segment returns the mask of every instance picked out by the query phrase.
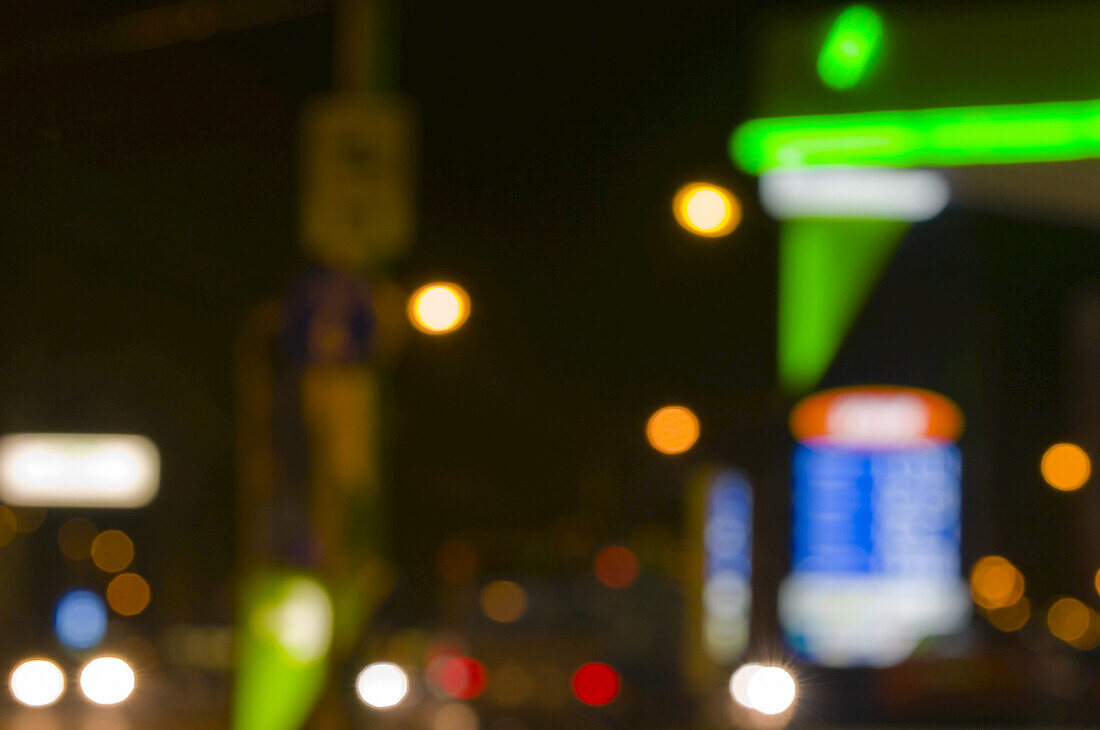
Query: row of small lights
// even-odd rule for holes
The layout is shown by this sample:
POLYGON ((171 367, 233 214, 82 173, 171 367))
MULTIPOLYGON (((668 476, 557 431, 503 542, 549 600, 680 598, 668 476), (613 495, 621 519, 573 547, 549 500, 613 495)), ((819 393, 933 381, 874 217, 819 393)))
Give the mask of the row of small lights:
MULTIPOLYGON (((356 693, 363 703, 375 709, 384 710, 394 708, 404 702, 410 691, 410 677, 402 667, 392 662, 376 662, 365 667, 358 675, 355 682, 356 693)), ((445 657, 440 665, 437 660, 429 664, 427 673, 431 682, 440 686, 447 694, 459 699, 473 699, 480 695, 487 683, 487 672, 484 666, 470 657, 445 657)), ((611 666, 601 663, 585 663, 573 673, 571 683, 572 692, 579 702, 592 706, 602 706, 610 703, 618 696, 621 685, 621 677, 611 666)))
MULTIPOLYGON (((135 686, 135 674, 131 666, 123 659, 112 656, 103 656, 90 660, 79 672, 79 686, 85 698, 98 705, 114 705, 122 702, 130 696, 135 686)), ((61 698, 66 688, 65 674, 58 665, 47 659, 29 659, 18 664, 10 675, 9 686, 12 696, 21 704, 31 707, 45 707, 53 704, 61 698)))
MULTIPOLYGON (((768 715, 779 715, 792 707, 796 696, 796 683, 791 673, 783 667, 751 663, 742 666, 733 673, 729 682, 729 691, 733 699, 742 707, 768 715)), ((397 664, 390 662, 376 662, 365 667, 358 675, 355 682, 356 693, 363 703, 375 709, 386 710, 399 706, 409 694, 410 682, 408 674, 397 664)), ((573 674, 571 684, 574 696, 582 703, 592 706, 601 706, 611 703, 619 693, 621 680, 617 672, 607 664, 589 663, 581 666, 573 674)), ((452 695, 468 700, 477 695, 467 691, 450 691, 452 695)))

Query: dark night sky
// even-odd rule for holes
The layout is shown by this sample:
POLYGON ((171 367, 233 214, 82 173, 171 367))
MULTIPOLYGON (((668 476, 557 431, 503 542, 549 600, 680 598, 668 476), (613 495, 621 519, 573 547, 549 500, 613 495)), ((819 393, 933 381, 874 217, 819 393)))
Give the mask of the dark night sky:
MULTIPOLYGON (((598 477, 613 482, 626 524, 608 526, 610 539, 633 523, 658 518, 675 527, 680 470, 654 458, 640 436, 650 410, 673 399, 694 406, 706 425, 699 452, 747 464, 781 487, 786 443, 774 388, 774 229, 755 205, 753 182, 733 169, 725 154, 726 136, 747 109, 751 33, 764 8, 786 13, 791 4, 617 2, 405 3, 401 16, 399 88, 414 99, 422 117, 418 238, 392 275, 409 289, 438 276, 462 282, 474 299, 471 321, 454 337, 411 337, 395 374, 394 473, 396 550, 407 571, 423 570, 439 540, 471 528, 542 528, 582 504, 581 486, 598 477), (745 199, 748 219, 734 237, 701 244, 674 226, 668 203, 678 185, 700 177, 724 183, 745 199)), ((187 575, 178 588, 216 596, 211 612, 225 613, 232 541, 233 463, 232 346, 247 309, 282 292, 306 263, 296 246, 297 116, 300 103, 331 88, 331 14, 150 51, 27 68, 9 53, 0 72, 5 111, 0 117, 0 430, 130 430, 148 433, 160 444, 166 464, 162 494, 147 514, 105 517, 156 547, 152 569, 187 575), (190 558, 171 546, 192 544, 190 558)), ((995 332, 1038 345, 1057 337, 1062 297, 1067 275, 1082 279, 1089 267, 1043 269, 1044 296, 1018 283, 1032 242, 1059 235, 1070 260, 1088 259, 1085 234, 959 214, 911 240, 898 256, 927 268, 893 267, 891 291, 911 291, 932 276, 956 297, 914 317, 913 328, 937 354, 957 342, 994 348, 965 317, 938 328, 955 311, 989 317, 995 332), (968 248, 934 247, 932 259, 913 253, 969 226, 968 248), (1023 310, 1032 326, 1021 325, 1009 306, 1022 291, 1045 305, 1023 310), (994 252, 996 230, 1016 237, 1011 263, 994 252), (985 272, 986 289, 970 287, 965 272, 985 272)), ((890 322, 871 317, 856 328, 853 348, 832 378, 877 378, 858 353, 882 358, 884 371, 934 387, 975 382, 975 361, 890 360, 890 322)), ((6 5, 5 38, 19 38, 100 20, 149 5, 135 3, 6 5)), ((980 403, 1009 386, 1027 403, 1059 386, 1034 362, 1030 371, 951 394, 980 403)), ((1058 414, 1041 410, 1031 416, 1041 440, 1057 434, 1058 414)), ((983 446, 1015 454, 1025 437, 984 434, 983 446)), ((912 315, 908 298, 888 295, 881 311, 912 315)), ((202 612, 180 594, 177 610, 202 612)))

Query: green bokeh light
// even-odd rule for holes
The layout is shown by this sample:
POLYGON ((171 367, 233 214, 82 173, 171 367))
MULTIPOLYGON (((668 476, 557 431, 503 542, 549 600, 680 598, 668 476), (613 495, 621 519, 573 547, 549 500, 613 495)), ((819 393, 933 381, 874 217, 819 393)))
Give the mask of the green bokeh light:
POLYGON ((879 15, 868 6, 856 5, 846 9, 837 17, 822 47, 817 63, 818 73, 825 84, 839 90, 848 89, 859 83, 879 53, 883 33, 883 23, 879 15))

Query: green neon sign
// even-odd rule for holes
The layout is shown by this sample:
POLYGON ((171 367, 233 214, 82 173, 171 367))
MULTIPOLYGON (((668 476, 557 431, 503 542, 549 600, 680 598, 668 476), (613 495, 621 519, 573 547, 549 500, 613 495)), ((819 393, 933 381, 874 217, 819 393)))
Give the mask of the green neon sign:
POLYGON ((879 15, 868 6, 854 5, 841 12, 832 26, 819 55, 817 66, 819 75, 825 84, 835 89, 842 90, 855 86, 863 77, 878 53, 883 33, 883 24, 879 15))
POLYGON ((743 170, 756 175, 772 168, 823 165, 950 166, 1067 161, 1100 157, 1100 100, 892 111, 750 120, 737 128, 730 138, 730 156, 743 170))

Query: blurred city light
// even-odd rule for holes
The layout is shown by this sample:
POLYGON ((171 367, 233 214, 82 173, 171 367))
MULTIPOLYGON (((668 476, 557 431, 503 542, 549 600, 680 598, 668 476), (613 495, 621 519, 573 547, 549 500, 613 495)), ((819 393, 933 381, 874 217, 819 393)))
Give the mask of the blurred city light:
POLYGON ((22 662, 12 672, 9 682, 11 694, 19 702, 30 707, 40 707, 49 705, 57 701, 65 690, 65 677, 60 668, 52 662, 44 659, 35 659, 22 662))
POLYGON ((0 438, 0 498, 11 505, 105 507, 128 508, 145 506, 156 495, 159 477, 159 457, 156 446, 146 437, 135 435, 55 434, 13 434, 0 438))
POLYGON ((58 544, 62 554, 73 560, 84 560, 91 556, 91 545, 98 532, 96 527, 89 519, 77 517, 67 520, 58 530, 58 544))
POLYGON ((91 556, 94 563, 102 570, 109 573, 119 572, 129 566, 134 557, 134 546, 130 538, 124 533, 118 530, 106 530, 95 537, 91 545, 91 556))
POLYGON ((780 619, 790 647, 828 666, 888 666, 905 660, 925 638, 953 633, 965 625, 969 611, 966 586, 960 579, 961 457, 954 443, 963 424, 958 407, 939 394, 910 388, 872 386, 835 389, 806 397, 793 409, 789 425, 798 442, 793 458, 792 571, 779 588, 780 619))
POLYGON ((387 662, 378 662, 367 666, 358 674, 355 685, 357 694, 362 701, 372 707, 382 709, 393 707, 401 703, 408 693, 409 689, 409 679, 405 671, 395 664, 387 662))
POLYGON ((4 547, 10 543, 18 532, 18 519, 14 512, 8 507, 0 505, 0 547, 4 547))
POLYGON ((417 329, 428 334, 442 334, 453 331, 463 324, 469 315, 470 307, 469 297, 463 288, 453 283, 440 282, 422 286, 409 299, 408 312, 410 320, 417 329))
POLYGON ((796 684, 792 675, 782 667, 772 666, 764 666, 750 673, 745 684, 745 694, 748 706, 764 714, 773 715, 781 713, 788 709, 794 701, 796 694, 796 684))
POLYGON ((104 638, 107 627, 107 609, 102 599, 95 593, 89 590, 80 589, 71 591, 62 596, 55 609, 54 622, 55 631, 58 639, 64 646, 75 649, 89 649, 99 644, 104 638))
POLYGON ((670 405, 659 409, 649 417, 646 427, 646 437, 651 446, 659 452, 672 455, 685 452, 691 448, 699 438, 700 428, 698 419, 694 413, 684 406, 670 405))
POLYGON ((597 579, 603 584, 611 588, 621 589, 630 586, 637 579, 639 572, 639 561, 632 551, 622 546, 614 545, 603 548, 595 557, 593 563, 593 571, 597 579))
POLYGON ((499 580, 488 584, 482 589, 479 599, 479 603, 485 616, 498 623, 512 623, 519 620, 527 611, 528 603, 528 597, 526 591, 519 585, 511 581, 499 580))
POLYGON ((453 584, 463 584, 469 582, 476 574, 479 562, 477 550, 468 541, 453 539, 441 544, 436 554, 436 564, 442 578, 446 581, 453 584))
POLYGON ((819 55, 817 66, 819 75, 826 85, 841 90, 853 87, 862 79, 878 52, 883 32, 883 21, 873 9, 862 5, 853 5, 841 12, 831 28, 819 55))
POLYGON ((1100 120, 1100 108, 1094 100, 868 112, 831 115, 758 119, 741 124, 730 137, 730 155, 744 171, 757 174, 775 167, 797 167, 809 165, 891 165, 901 167, 927 167, 1060 161, 1086 159, 1100 155, 1100 138, 1093 131, 1100 120))
POLYGON ((697 235, 707 237, 719 237, 727 235, 733 231, 741 221, 742 214, 740 205, 734 195, 728 189, 708 183, 690 183, 677 191, 673 201, 673 209, 676 220, 685 229, 697 235))
POLYGON ((1072 643, 1081 639, 1088 632, 1091 621, 1090 609, 1077 599, 1070 597, 1061 597, 1054 601, 1047 613, 1047 625, 1052 634, 1058 638, 1068 643, 1072 643))
POLYGON ((436 687, 448 695, 458 699, 474 699, 482 693, 488 683, 488 674, 484 666, 478 661, 469 657, 440 655, 430 661, 426 670, 427 679, 436 687))
POLYGON ((606 705, 615 699, 619 692, 621 681, 617 672, 607 664, 599 663, 587 663, 578 668, 572 677, 572 687, 575 697, 582 703, 595 706, 606 705))
POLYGON ((518 664, 504 664, 494 669, 493 682, 487 689, 490 699, 497 704, 504 707, 516 707, 524 704, 531 698, 536 688, 535 681, 524 667, 518 664))
POLYGON ((1058 443, 1048 448, 1042 457, 1040 467, 1043 478, 1053 488, 1063 491, 1072 491, 1080 488, 1088 481, 1091 471, 1091 464, 1089 456, 1080 446, 1070 443, 1058 443))
POLYGON ((117 704, 127 699, 135 688, 135 673, 127 662, 117 657, 99 657, 86 664, 79 676, 79 682, 82 692, 87 699, 99 705, 110 705, 117 704))
POLYGON ((980 558, 972 567, 970 575, 970 589, 974 602, 985 609, 997 609, 1012 606, 1024 596, 1025 581, 1021 572, 1008 560, 1000 556, 993 555, 980 558))
POLYGON ((1014 632, 1023 628, 1031 618, 1031 606, 1029 600, 1025 597, 1021 597, 1021 599, 1010 605, 1000 608, 996 608, 985 611, 985 616, 989 623, 999 630, 1006 632, 1014 632))
POLYGON ((769 215, 780 220, 795 218, 882 219, 894 221, 923 221, 933 218, 945 208, 950 198, 950 189, 942 174, 929 170, 913 170, 868 166, 820 166, 804 168, 777 169, 761 174, 759 182, 761 204, 769 215))
POLYGON ((26 534, 32 533, 39 529, 44 522, 47 515, 47 509, 40 507, 33 507, 23 506, 12 509, 16 519, 16 528, 18 532, 26 534))
POLYGON ((131 616, 139 614, 147 607, 151 599, 151 592, 149 584, 141 576, 134 573, 123 573, 114 577, 108 585, 106 593, 107 602, 116 613, 125 616, 131 616))
POLYGON ((731 675, 729 686, 729 690, 732 697, 738 704, 751 709, 752 707, 747 690, 747 686, 748 682, 756 672, 764 668, 764 665, 753 663, 749 663, 741 666, 731 675))
POLYGON ((474 709, 462 702, 448 702, 437 709, 433 716, 430 730, 478 730, 480 726, 478 714, 474 709))
POLYGON ((299 578, 288 582, 282 601, 267 608, 260 620, 290 658, 302 664, 314 663, 327 653, 331 641, 333 626, 333 613, 332 604, 327 592, 319 583, 307 578, 299 578))
POLYGON ((703 553, 702 576, 702 634, 701 638, 704 651, 716 665, 729 665, 741 654, 748 642, 752 588, 752 489, 746 477, 737 469, 723 469, 708 480, 703 499, 702 532, 703 553))

